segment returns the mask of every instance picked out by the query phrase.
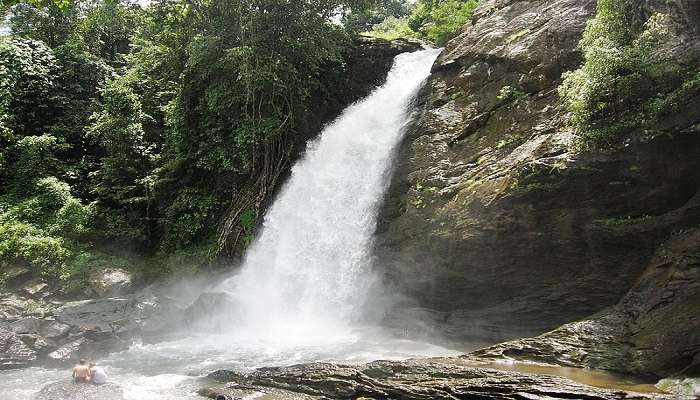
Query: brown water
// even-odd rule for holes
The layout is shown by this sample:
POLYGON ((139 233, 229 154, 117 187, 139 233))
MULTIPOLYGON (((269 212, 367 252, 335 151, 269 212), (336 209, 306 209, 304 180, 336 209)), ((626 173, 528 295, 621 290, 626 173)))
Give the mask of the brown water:
POLYGON ((445 361, 453 364, 470 367, 487 368, 501 370, 535 374, 560 376, 570 379, 573 381, 591 386, 608 389, 631 391, 643 393, 656 393, 661 394, 665 393, 657 388, 653 383, 643 381, 637 378, 614 373, 606 371, 585 368, 565 367, 550 365, 510 361, 510 360, 487 362, 456 358, 452 358, 445 361))

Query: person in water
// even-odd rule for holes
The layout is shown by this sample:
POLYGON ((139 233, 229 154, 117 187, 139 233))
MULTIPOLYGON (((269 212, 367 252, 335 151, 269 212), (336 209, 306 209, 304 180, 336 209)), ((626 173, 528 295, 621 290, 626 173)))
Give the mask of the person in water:
POLYGON ((92 361, 89 365, 90 374, 91 378, 91 382, 96 385, 101 385, 107 383, 107 376, 105 370, 100 366, 93 362, 92 361))
POLYGON ((80 359, 78 364, 73 368, 72 375, 74 382, 79 383, 89 383, 91 375, 90 374, 90 369, 85 359, 80 359))

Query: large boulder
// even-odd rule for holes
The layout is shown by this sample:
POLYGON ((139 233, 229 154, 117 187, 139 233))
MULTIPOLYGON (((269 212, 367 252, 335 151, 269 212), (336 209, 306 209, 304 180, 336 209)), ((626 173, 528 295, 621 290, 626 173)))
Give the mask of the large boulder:
POLYGON ((46 338, 51 339, 57 339, 65 337, 71 330, 71 326, 57 321, 53 321, 48 323, 48 325, 43 329, 43 333, 46 338))
POLYGON ((40 332, 41 326, 41 320, 37 318, 33 317, 28 317, 13 322, 9 325, 9 329, 13 332, 19 334, 36 334, 40 332))
POLYGON ((121 296, 128 293, 132 290, 132 276, 130 272, 122 268, 112 267, 95 269, 91 272, 88 279, 89 289, 92 293, 99 297, 112 297, 121 296))
POLYGON ((63 366, 82 358, 98 358, 110 352, 125 350, 136 338, 149 342, 155 342, 176 331, 182 326, 183 309, 176 305, 175 299, 163 295, 164 288, 147 288, 123 298, 106 298, 67 302, 48 300, 39 296, 31 299, 26 292, 23 296, 5 293, 0 294, 0 329, 3 333, 2 362, 5 367, 22 367, 44 363, 63 366))
POLYGON ((51 295, 50 290, 49 284, 42 280, 33 280, 23 285, 21 290, 23 294, 36 299, 42 299, 47 297, 51 295))
POLYGON ((85 351, 89 343, 88 339, 84 337, 80 337, 61 346, 57 349, 49 353, 47 357, 48 362, 53 365, 66 365, 75 362, 82 358, 85 358, 85 351))
POLYGON ((41 389, 42 390, 33 397, 34 400, 124 400, 124 391, 120 386, 113 383, 109 383, 102 385, 97 385, 78 383, 68 381, 66 382, 58 382, 47 385, 41 389))
POLYGON ((10 369, 21 368, 29 366, 37 359, 37 352, 27 346, 19 335, 13 332, 4 330, 0 330, 0 369, 10 369))
POLYGON ((0 296, 0 319, 5 320, 15 320, 26 317, 33 316, 41 318, 45 316, 50 315, 52 311, 57 305, 53 303, 21 296, 11 293, 2 293, 0 296))
POLYGON ((62 340, 64 344, 48 355, 46 360, 53 364, 65 364, 73 362, 80 358, 95 358, 110 352, 123 350, 127 348, 132 338, 138 334, 135 306, 137 304, 133 299, 112 298, 108 299, 87 300, 67 303, 55 310, 55 323, 48 326, 46 332, 54 335, 65 336, 68 325, 70 335, 62 340))
POLYGON ((130 312, 133 304, 131 300, 126 298, 110 298, 106 299, 98 299, 69 302, 55 310, 54 315, 57 321, 66 324, 76 326, 85 326, 96 327, 104 331, 112 331, 119 326, 128 324, 130 312))
MULTIPOLYGON (((430 359, 426 360, 410 360, 401 362, 379 361, 363 365, 350 366, 327 363, 315 363, 273 368, 262 368, 249 372, 217 371, 209 375, 211 379, 221 382, 231 382, 245 389, 261 388, 266 389, 273 388, 301 394, 333 399, 401 399, 405 400, 454 399, 520 400, 525 399, 577 399, 600 400, 627 399, 671 399, 663 394, 646 394, 598 388, 575 382, 563 377, 475 367, 461 364, 449 359, 430 359)), ((229 394, 225 388, 199 392, 205 395, 229 394)))
POLYGON ((28 268, 22 267, 11 267, 9 268, 5 268, 2 273, 2 277, 7 287, 13 288, 23 284, 31 278, 33 274, 28 268))
POLYGON ((232 325, 241 320, 241 306, 238 301, 229 294, 216 292, 209 292, 202 294, 189 306, 184 310, 183 315, 186 325, 191 328, 208 331, 221 331, 231 328, 232 325))

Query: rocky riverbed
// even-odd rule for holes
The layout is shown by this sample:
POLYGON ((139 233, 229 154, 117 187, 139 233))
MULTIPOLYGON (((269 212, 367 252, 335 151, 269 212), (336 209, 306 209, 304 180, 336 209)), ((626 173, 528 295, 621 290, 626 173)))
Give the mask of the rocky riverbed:
POLYGON ((244 391, 272 392, 271 398, 296 398, 369 399, 558 399, 650 399, 679 398, 659 393, 643 393, 612 389, 604 389, 578 383, 566 378, 553 375, 539 375, 462 365, 453 359, 428 359, 399 362, 378 361, 358 366, 318 363, 278 368, 263 368, 247 373, 219 370, 209 375, 212 380, 228 383, 223 387, 201 390, 202 394, 212 398, 222 394, 234 399, 244 391), (279 391, 287 392, 281 397, 279 391))
POLYGON ((131 284, 131 275, 125 270, 106 269, 99 273, 93 273, 85 294, 93 298, 69 301, 58 295, 48 283, 32 278, 28 272, 16 271, 8 282, 6 290, 0 293, 0 369, 11 369, 45 365, 64 368, 82 358, 96 359, 110 353, 127 349, 135 342, 145 342, 160 340, 178 332, 184 317, 197 311, 198 304, 194 302, 192 311, 187 308, 194 300, 181 290, 176 297, 177 287, 164 283, 138 288, 131 284))

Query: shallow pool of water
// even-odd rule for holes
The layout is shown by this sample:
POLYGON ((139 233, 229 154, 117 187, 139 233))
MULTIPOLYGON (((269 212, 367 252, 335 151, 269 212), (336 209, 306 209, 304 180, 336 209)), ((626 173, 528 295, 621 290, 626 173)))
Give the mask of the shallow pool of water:
MULTIPOLYGON (((161 399, 201 399, 196 390, 211 383, 200 379, 216 369, 248 370, 264 366, 281 366, 314 361, 329 361, 349 364, 368 362, 378 359, 399 360, 415 357, 459 355, 456 351, 424 343, 403 339, 390 338, 373 331, 356 330, 331 338, 313 338, 303 341, 297 339, 291 342, 275 342, 237 338, 226 335, 195 335, 185 339, 154 344, 135 344, 129 350, 113 354, 97 362, 105 367, 111 381, 119 384, 124 388, 126 400, 161 399)), ((0 371, 0 398, 10 400, 28 400, 46 384, 69 379, 71 370, 34 367, 22 370, 0 371)))
POLYGON ((656 387, 654 382, 645 381, 639 378, 628 376, 607 371, 585 368, 565 367, 550 365, 502 360, 491 362, 481 362, 458 358, 447 361, 459 365, 535 374, 561 376, 576 382, 596 387, 609 389, 631 391, 643 393, 665 393, 656 387))

